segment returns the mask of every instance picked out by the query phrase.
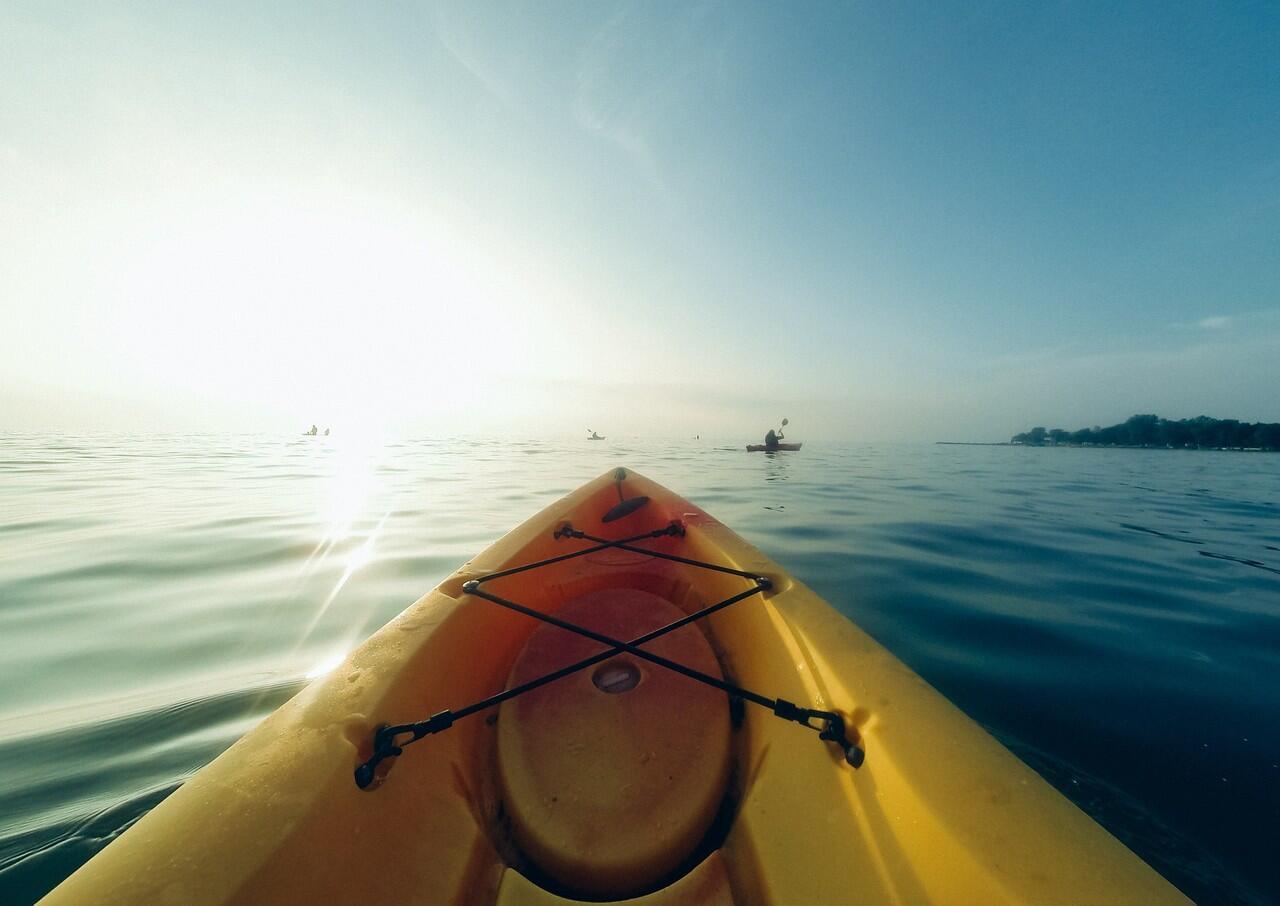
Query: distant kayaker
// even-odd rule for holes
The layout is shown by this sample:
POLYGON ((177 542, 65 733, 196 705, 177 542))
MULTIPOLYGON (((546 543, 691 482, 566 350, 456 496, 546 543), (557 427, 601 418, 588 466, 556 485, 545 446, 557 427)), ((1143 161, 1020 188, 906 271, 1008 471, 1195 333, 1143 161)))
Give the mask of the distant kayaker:
POLYGON ((323 433, 324 433, 324 436, 329 436, 330 434, 330 429, 326 428, 323 433))
MULTIPOLYGON (((765 452, 776 451, 780 449, 780 442, 785 436, 780 429, 777 431, 770 429, 765 437, 764 444, 765 452)), ((788 423, 788 419, 783 418, 781 424, 784 428, 788 423)))
POLYGON ((315 436, 319 433, 317 427, 314 423, 306 434, 309 436, 315 436))
POLYGON ((594 440, 599 440, 604 439, 603 437, 593 430, 592 429, 591 435, 589 439, 594 440))

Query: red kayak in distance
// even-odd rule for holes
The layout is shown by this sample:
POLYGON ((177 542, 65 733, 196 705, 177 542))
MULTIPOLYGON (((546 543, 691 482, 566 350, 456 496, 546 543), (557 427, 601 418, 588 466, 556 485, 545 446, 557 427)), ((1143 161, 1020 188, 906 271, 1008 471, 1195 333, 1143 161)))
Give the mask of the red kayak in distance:
MULTIPOLYGON (((779 443, 775 451, 797 451, 801 449, 803 443, 779 443)), ((750 444, 746 446, 747 452, 775 452, 773 451, 766 451, 765 445, 761 444, 750 444)))

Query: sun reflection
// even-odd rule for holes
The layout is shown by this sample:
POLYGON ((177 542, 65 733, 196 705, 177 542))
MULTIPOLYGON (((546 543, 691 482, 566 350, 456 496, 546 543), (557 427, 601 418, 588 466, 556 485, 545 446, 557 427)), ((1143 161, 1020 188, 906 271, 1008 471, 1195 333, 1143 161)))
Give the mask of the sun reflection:
POLYGON ((365 541, 348 554, 345 566, 341 575, 331 591, 319 608, 301 637, 303 641, 314 631, 346 584, 357 571, 373 561, 375 557, 374 551, 376 540, 382 529, 389 514, 384 513, 365 541))
POLYGON ((305 678, 310 680, 318 678, 329 673, 340 665, 346 657, 346 651, 339 651, 325 658, 318 662, 309 670, 305 673, 305 678))
POLYGON ((370 506, 380 489, 378 470, 383 445, 369 434, 363 440, 353 437, 316 450, 316 465, 325 467, 327 480, 316 510, 322 528, 319 539, 298 571, 299 589, 310 586, 308 579, 319 571, 327 572, 339 565, 342 570, 324 599, 317 604, 297 643, 300 650, 316 630, 353 575, 375 562, 379 537, 390 513, 385 510, 371 527, 368 522, 376 512, 370 514, 370 506))
POLYGON ((346 540, 350 535, 354 524, 365 510, 369 500, 378 489, 376 477, 378 445, 345 442, 335 445, 330 452, 333 472, 327 488, 327 498, 320 509, 321 522, 326 526, 324 533, 301 568, 306 572, 317 558, 323 560, 334 546, 346 540))
MULTIPOLYGON (((348 555, 346 563, 346 574, 351 574, 369 564, 374 559, 374 543, 376 535, 371 535, 368 539, 348 555)), ((377 528, 381 529, 381 520, 377 528)))

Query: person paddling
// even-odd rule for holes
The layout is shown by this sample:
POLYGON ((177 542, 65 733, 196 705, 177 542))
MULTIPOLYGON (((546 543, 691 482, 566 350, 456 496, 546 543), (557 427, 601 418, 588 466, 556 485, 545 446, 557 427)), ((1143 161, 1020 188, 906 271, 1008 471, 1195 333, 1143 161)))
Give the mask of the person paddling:
MULTIPOLYGON (((780 442, 785 436, 780 428, 776 433, 773 429, 769 430, 765 437, 764 444, 764 448, 766 452, 777 451, 780 447, 780 442)), ((781 424, 783 428, 788 425, 788 418, 783 418, 781 424)))

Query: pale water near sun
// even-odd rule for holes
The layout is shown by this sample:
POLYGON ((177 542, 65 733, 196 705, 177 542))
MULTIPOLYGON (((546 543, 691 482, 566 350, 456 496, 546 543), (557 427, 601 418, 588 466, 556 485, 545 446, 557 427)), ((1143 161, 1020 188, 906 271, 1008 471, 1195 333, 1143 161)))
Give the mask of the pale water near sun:
POLYGON ((860 445, 840 450, 810 441, 799 454, 747 454, 735 443, 423 441, 361 449, 334 438, 205 437, 91 438, 6 436, 0 442, 0 903, 35 900, 298 689, 484 546, 558 497, 615 465, 632 466, 698 503, 768 553, 885 644, 1186 892, 1204 902, 1280 901, 1280 863, 1274 853, 1280 807, 1280 455, 1167 451, 860 445))

